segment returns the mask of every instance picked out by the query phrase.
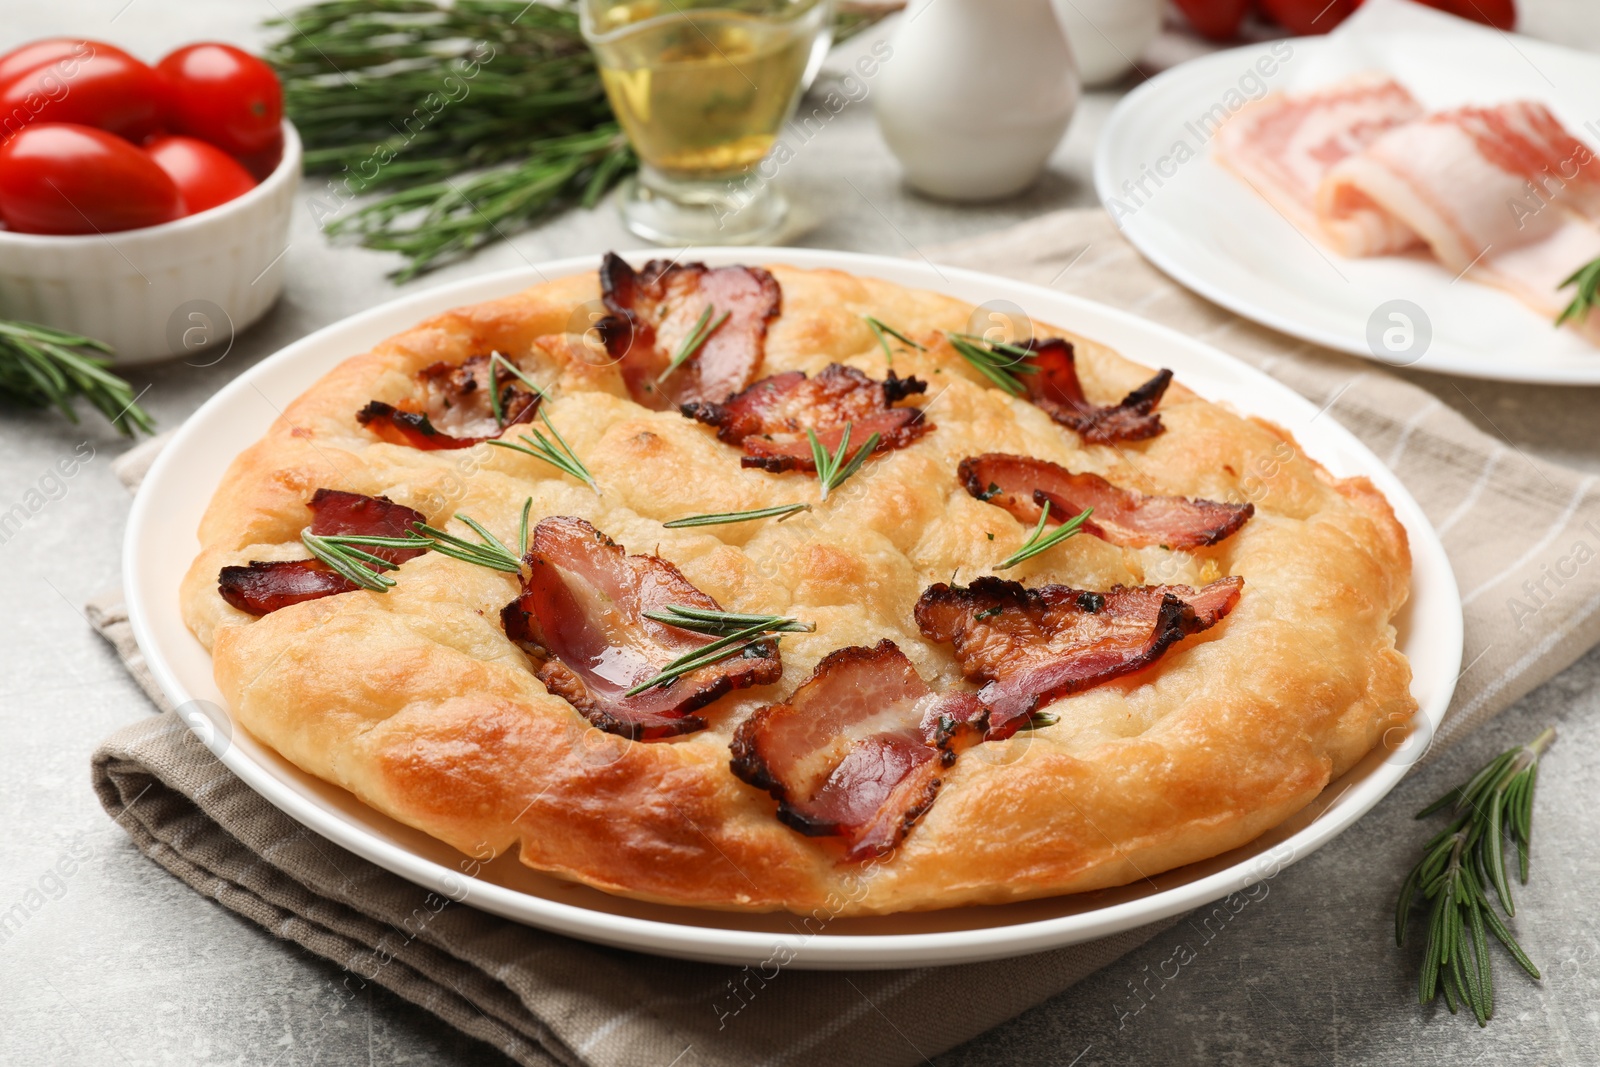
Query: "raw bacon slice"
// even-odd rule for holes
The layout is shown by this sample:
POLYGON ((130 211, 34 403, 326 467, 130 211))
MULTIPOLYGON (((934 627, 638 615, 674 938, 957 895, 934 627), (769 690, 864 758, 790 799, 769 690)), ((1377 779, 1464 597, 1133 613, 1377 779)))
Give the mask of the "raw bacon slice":
POLYGON ((781 312, 781 289, 771 274, 761 268, 730 266, 712 269, 701 263, 679 264, 652 259, 637 273, 615 253, 607 253, 600 271, 604 302, 611 313, 596 324, 612 358, 619 361, 624 381, 634 401, 660 411, 691 402, 720 402, 751 385, 762 367, 768 323, 781 312), (726 313, 727 317, 688 360, 661 382, 656 382, 708 307, 712 309, 706 323, 708 327, 726 313))
POLYGON ((920 630, 931 640, 951 643, 965 678, 986 683, 977 696, 990 710, 987 739, 1010 737, 1040 705, 1151 666, 1179 639, 1211 628, 1234 608, 1244 579, 1230 575, 1198 590, 1185 586, 1116 587, 1104 593, 1079 590, 1056 584, 1029 590, 1017 582, 982 576, 966 588, 938 584, 925 591, 914 609, 920 630))
POLYGON ((875 648, 849 647, 832 651, 786 702, 763 707, 738 727, 731 743, 733 774, 777 798, 779 819, 805 835, 843 837, 850 860, 881 856, 894 848, 937 797, 943 773, 957 758, 956 737, 974 741, 981 732, 985 710, 972 693, 935 694, 893 642, 884 639, 875 648))
MULTIPOLYGON (((219 575, 219 592, 229 604, 258 617, 294 604, 352 590, 358 587, 316 559, 281 561, 251 561, 248 566, 224 566, 219 575)), ((324 536, 351 535, 403 538, 411 533, 413 523, 426 523, 425 515, 381 496, 373 497, 319 487, 308 506, 313 513, 311 533, 324 536)), ((372 547, 364 550, 398 565, 427 550, 372 547)))
POLYGON ((1419 244, 1417 234, 1405 223, 1364 197, 1350 196, 1340 201, 1336 215, 1319 210, 1319 188, 1330 169, 1391 129, 1421 117, 1423 108, 1401 84, 1383 76, 1363 75, 1317 92, 1297 95, 1275 94, 1242 108, 1216 135, 1217 158, 1272 204, 1303 233, 1326 242, 1344 255, 1381 255, 1403 251, 1419 244))
POLYGON ((1038 372, 1019 376, 1028 390, 1030 400, 1058 422, 1078 432, 1086 442, 1099 444, 1147 439, 1163 432, 1160 416, 1154 412, 1172 378, 1172 372, 1164 368, 1113 406, 1094 405, 1087 400, 1076 371, 1074 348, 1070 342, 1056 338, 1042 340, 1035 337, 1027 346, 1032 353, 1029 362, 1038 372))
POLYGON ((782 674, 776 641, 762 641, 741 655, 724 659, 630 697, 627 690, 659 673, 672 660, 710 644, 715 638, 644 618, 645 611, 662 612, 672 604, 718 611, 718 602, 692 585, 670 561, 652 555, 631 555, 583 519, 556 515, 538 522, 525 562, 529 573, 522 594, 501 612, 506 634, 540 659, 536 674, 551 692, 564 698, 597 727, 636 740, 651 740, 703 729, 706 721, 689 713, 736 689, 775 682, 782 674))
POLYGON ((718 428, 718 439, 744 449, 741 465, 776 472, 791 470, 815 471, 815 462, 806 429, 811 429, 830 456, 838 450, 846 424, 850 425, 852 449, 858 448, 874 433, 881 435, 874 454, 908 446, 933 428, 919 408, 891 406, 908 396, 925 392, 926 383, 914 377, 898 378, 893 371, 881 382, 845 365, 831 364, 813 379, 798 371, 765 378, 722 403, 692 402, 682 405, 682 414, 718 428))
POLYGON ((961 460, 957 474, 970 495, 1002 508, 1024 523, 1037 523, 1045 500, 1050 501, 1052 518, 1063 521, 1090 507, 1093 515, 1082 526, 1083 531, 1113 544, 1130 547, 1194 548, 1218 543, 1238 530, 1253 514, 1253 504, 1238 505, 1173 496, 1148 495, 1119 487, 1094 473, 1075 473, 1048 461, 1021 456, 991 453, 961 460))
MULTIPOLYGON (((1358 197, 1372 202, 1418 233, 1448 272, 1504 289, 1540 314, 1553 319, 1568 301, 1559 288, 1568 275, 1600 255, 1600 163, 1591 149, 1567 132, 1544 105, 1523 100, 1487 108, 1470 107, 1439 113, 1388 132, 1328 172, 1318 196, 1325 222, 1337 221, 1343 204, 1358 197)), ((1600 339, 1600 314, 1577 324, 1592 339, 1600 339)))
POLYGON ((490 355, 478 355, 457 364, 438 362, 418 372, 419 396, 400 408, 381 401, 370 401, 357 415, 358 421, 386 441, 426 450, 461 449, 498 436, 509 425, 532 421, 543 395, 530 390, 514 375, 501 368, 494 376, 499 389, 504 424, 496 420, 490 399, 490 355))

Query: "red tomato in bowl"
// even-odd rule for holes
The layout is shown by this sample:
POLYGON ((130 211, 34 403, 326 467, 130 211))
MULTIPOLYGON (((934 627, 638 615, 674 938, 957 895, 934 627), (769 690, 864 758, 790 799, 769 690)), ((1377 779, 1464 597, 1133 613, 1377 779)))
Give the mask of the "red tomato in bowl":
MULTIPOLYGON (((0 84, 0 136, 8 136, 35 122, 68 123, 92 126, 136 140, 156 129, 163 97, 161 80, 153 68, 117 49, 92 42, 81 42, 89 52, 81 58, 71 51, 44 59, 0 84)), ((17 68, 34 58, 23 54, 38 48, 35 56, 48 56, 64 42, 39 42, 5 57, 17 68)))
POLYGON ((1178 8, 1197 32, 1209 39, 1221 41, 1234 38, 1250 6, 1250 0, 1174 0, 1178 8))
POLYGON ((1463 18, 1486 24, 1499 29, 1509 31, 1515 28, 1517 17, 1515 0, 1420 0, 1425 4, 1463 18))
POLYGON ((166 125, 174 132, 199 138, 242 158, 269 149, 279 135, 282 116, 282 90, 273 70, 260 59, 228 44, 200 43, 180 48, 162 59, 156 67, 167 81, 166 125))
POLYGON ((84 234, 125 230, 165 223, 184 215, 184 203, 177 185, 148 154, 122 138, 102 130, 81 125, 34 122, 0 145, 0 220, 16 232, 44 234, 84 234))
POLYGON ((1359 6, 1359 0, 1260 0, 1260 6, 1264 13, 1295 35, 1326 34, 1336 27, 1359 6))
POLYGON ((187 214, 195 214, 231 200, 255 187, 256 182, 242 164, 220 149, 204 141, 180 135, 161 135, 148 141, 144 149, 156 163, 176 184, 182 196, 187 214))

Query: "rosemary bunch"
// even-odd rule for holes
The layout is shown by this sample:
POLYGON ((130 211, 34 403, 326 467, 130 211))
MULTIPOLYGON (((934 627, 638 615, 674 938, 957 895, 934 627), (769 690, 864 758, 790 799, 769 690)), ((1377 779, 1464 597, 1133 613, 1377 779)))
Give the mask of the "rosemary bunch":
POLYGON ((1556 735, 1550 727, 1530 743, 1506 751, 1479 770, 1465 785, 1453 789, 1416 815, 1420 819, 1449 807, 1452 821, 1423 847, 1425 854, 1403 882, 1395 913, 1396 943, 1402 945, 1414 905, 1426 905, 1428 912, 1423 964, 1419 984, 1419 1002, 1430 1003, 1442 992, 1449 1010, 1455 1014, 1458 1001, 1471 1009, 1481 1027, 1493 1016, 1494 994, 1488 938, 1490 932, 1535 980, 1541 974, 1493 909, 1496 899, 1508 918, 1515 913, 1506 867, 1505 838, 1509 835, 1518 854, 1519 880, 1527 882, 1533 796, 1540 756, 1556 735))
POLYGON ((154 421, 137 403, 133 389, 126 381, 106 370, 110 347, 97 340, 33 323, 0 320, 0 394, 28 407, 55 407, 69 422, 79 422, 72 402, 80 397, 104 415, 121 434, 131 437, 138 431, 154 433, 154 421))

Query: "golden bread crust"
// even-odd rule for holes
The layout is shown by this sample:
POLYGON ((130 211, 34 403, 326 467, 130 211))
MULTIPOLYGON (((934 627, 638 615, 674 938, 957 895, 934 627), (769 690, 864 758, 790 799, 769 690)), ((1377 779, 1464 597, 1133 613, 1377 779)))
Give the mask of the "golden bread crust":
MULTIPOLYGON (((1282 429, 1203 400, 1176 382, 1159 405, 1166 432, 1147 441, 1088 447, 1033 406, 989 386, 945 345, 894 354, 894 369, 930 382, 923 404, 935 429, 910 447, 875 458, 817 509, 789 520, 673 530, 669 518, 815 500, 815 478, 745 469, 708 426, 632 403, 617 372, 565 330, 599 286, 582 275, 439 316, 339 365, 285 409, 266 437, 237 457, 199 527, 202 550, 181 587, 186 622, 214 654, 216 677, 237 722, 307 772, 346 788, 372 806, 476 856, 517 847, 528 865, 630 897, 707 907, 862 914, 1004 901, 1118 885, 1241 845, 1304 806, 1415 707, 1391 622, 1408 594, 1410 562, 1404 531, 1370 482, 1330 478, 1282 429), (1223 624, 1176 644, 1154 668, 1057 701, 1058 724, 972 748, 948 772, 937 800, 893 855, 864 867, 843 862, 837 841, 803 837, 774 818, 774 800, 729 773, 729 737, 754 709, 787 696, 832 649, 893 639, 935 689, 961 680, 949 647, 926 641, 911 615, 920 592, 935 582, 977 577, 1018 547, 1029 532, 1007 513, 967 495, 954 474, 960 459, 988 451, 1033 455, 1146 492, 1254 502, 1256 516, 1223 543, 1191 552, 1122 548, 1082 535, 1006 573, 1030 586, 1052 581, 1087 589, 1245 577, 1243 598, 1223 624), (510 542, 524 498, 534 496, 533 514, 582 516, 634 553, 660 553, 728 610, 789 614, 817 624, 816 632, 784 636, 781 682, 730 694, 702 711, 710 728, 665 742, 632 742, 596 730, 542 684, 500 628, 499 610, 518 593, 516 578, 430 553, 407 563, 390 593, 349 592, 254 617, 229 606, 216 591, 219 568, 252 560, 299 558, 308 497, 322 486, 387 497, 423 512, 436 526, 465 511, 510 542), (603 496, 530 457, 488 446, 432 453, 381 442, 354 419, 367 401, 404 399, 421 367, 493 350, 539 365, 554 397, 546 410, 604 488, 603 496)), ((771 324, 763 374, 846 363, 881 379, 885 362, 864 314, 931 343, 941 331, 966 329, 970 305, 847 273, 770 267, 783 289, 783 314, 771 324)), ((1110 404, 1152 373, 1091 341, 1044 328, 1074 341, 1086 394, 1110 404)))

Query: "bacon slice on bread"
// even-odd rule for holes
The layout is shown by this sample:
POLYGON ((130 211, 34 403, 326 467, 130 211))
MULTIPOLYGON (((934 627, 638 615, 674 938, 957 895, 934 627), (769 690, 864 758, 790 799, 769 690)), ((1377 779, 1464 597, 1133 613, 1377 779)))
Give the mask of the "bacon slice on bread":
POLYGON ((358 421, 385 441, 425 450, 462 449, 499 436, 506 426, 532 421, 543 395, 528 388, 517 376, 500 367, 493 378, 500 392, 501 419, 496 419, 491 398, 490 355, 476 355, 459 364, 441 362, 430 365, 418 373, 418 395, 398 406, 376 400, 369 402, 357 415, 358 421))
POLYGON ((972 693, 935 694, 892 640, 884 640, 872 648, 853 646, 832 651, 787 701, 763 707, 738 727, 732 742, 732 771, 741 779, 768 792, 779 802, 778 818, 807 836, 837 836, 844 840, 848 859, 859 860, 884 855, 895 847, 937 797, 944 771, 955 762, 959 745, 981 733, 986 710, 972 693))
POLYGON ((1087 400, 1077 373, 1073 345, 1061 338, 1036 339, 1027 346, 1031 352, 1028 362, 1038 372, 1020 376, 1032 402, 1057 422, 1078 432, 1086 443, 1099 444, 1147 439, 1164 432, 1160 417, 1155 410, 1172 379, 1172 371, 1165 369, 1129 393, 1116 405, 1095 405, 1087 400))
POLYGON ((1024 523, 1037 523, 1044 503, 1050 502, 1051 518, 1062 522, 1091 507, 1093 516, 1082 524, 1084 531, 1118 546, 1192 548, 1216 544, 1236 532, 1255 513, 1253 504, 1236 505, 1202 499, 1144 494, 1117 486, 1100 476, 1089 472, 1075 473, 1049 461, 1007 454, 989 453, 961 460, 957 475, 970 495, 1002 508, 1024 523))
POLYGON ((678 264, 652 259, 638 272, 614 253, 607 253, 600 271, 603 299, 610 313, 596 324, 612 358, 619 361, 624 381, 635 402, 660 411, 691 402, 720 402, 751 385, 760 372, 764 359, 767 326, 781 311, 781 288, 770 273, 758 267, 732 266, 710 268, 701 263, 678 264), (684 363, 662 378, 676 353, 708 310, 706 329, 722 319, 684 363))
POLYGON ((645 612, 662 612, 674 605, 717 611, 717 602, 690 583, 672 563, 655 555, 632 555, 580 517, 556 516, 540 520, 533 533, 526 559, 524 591, 501 612, 505 633, 535 655, 538 676, 551 692, 566 699, 597 727, 636 740, 652 740, 703 729, 707 722, 691 713, 733 690, 776 682, 782 673, 776 640, 759 641, 742 653, 696 669, 631 696, 627 691, 660 673, 668 663, 711 643, 716 638, 645 618, 645 612))
POLYGON ((765 378, 722 403, 693 402, 682 405, 682 414, 716 427, 719 440, 744 448, 741 465, 776 472, 790 470, 815 471, 815 462, 807 431, 811 430, 830 455, 836 453, 848 424, 852 454, 875 433, 880 436, 874 454, 908 446, 933 428, 918 408, 892 406, 908 396, 925 392, 927 384, 914 377, 898 378, 893 371, 881 382, 847 365, 831 364, 813 378, 798 370, 765 378))
POLYGON ((1012 581, 985 576, 962 588, 939 583, 924 592, 913 610, 920 630, 931 640, 950 643, 965 677, 985 684, 977 696, 990 710, 987 739, 999 739, 1014 733, 1036 709, 1053 700, 1154 665, 1175 642, 1216 625, 1237 603, 1244 581, 1237 576, 1225 577, 1198 590, 1187 586, 1116 587, 1104 593, 1053 585, 1030 589, 1012 581))
MULTIPOLYGON (((217 588, 230 605, 259 617, 290 605, 356 589, 356 585, 316 559, 280 561, 252 561, 246 566, 222 567, 217 588)), ((427 522, 424 514, 380 496, 375 497, 319 487, 308 504, 312 514, 311 533, 322 536, 350 535, 388 537, 405 537, 412 533, 412 524, 427 522)), ((363 550, 397 565, 422 554, 426 549, 369 547, 363 550)))

